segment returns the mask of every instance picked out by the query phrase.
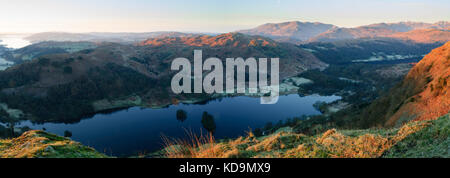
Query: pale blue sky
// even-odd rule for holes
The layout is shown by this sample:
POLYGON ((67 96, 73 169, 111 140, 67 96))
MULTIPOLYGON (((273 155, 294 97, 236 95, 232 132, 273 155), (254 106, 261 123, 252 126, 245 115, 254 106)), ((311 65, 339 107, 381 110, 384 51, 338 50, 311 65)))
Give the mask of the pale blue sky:
POLYGON ((290 21, 294 20, 329 23, 344 27, 351 27, 382 22, 417 21, 430 22, 443 21, 450 21, 450 0, 445 0, 0 0, 0 32, 32 32, 55 31, 80 32, 121 32, 170 31, 224 32, 232 31, 254 27, 265 23, 290 21))

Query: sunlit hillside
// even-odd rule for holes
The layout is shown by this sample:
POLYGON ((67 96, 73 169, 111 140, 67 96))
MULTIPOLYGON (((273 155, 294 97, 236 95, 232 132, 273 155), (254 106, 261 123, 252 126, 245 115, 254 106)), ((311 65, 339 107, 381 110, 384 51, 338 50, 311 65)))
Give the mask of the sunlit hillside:
POLYGON ((390 93, 374 102, 363 114, 365 125, 391 126, 397 126, 410 120, 429 120, 444 115, 450 111, 450 41, 440 48, 434 49, 431 53, 427 55, 411 70, 402 83, 393 88, 390 93))

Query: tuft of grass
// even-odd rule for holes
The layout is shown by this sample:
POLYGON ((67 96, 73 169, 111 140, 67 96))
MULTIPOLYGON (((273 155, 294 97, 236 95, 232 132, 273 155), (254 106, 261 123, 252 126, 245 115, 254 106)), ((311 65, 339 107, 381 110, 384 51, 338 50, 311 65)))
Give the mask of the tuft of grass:
POLYGON ((205 135, 201 134, 198 136, 191 131, 185 131, 189 139, 172 139, 162 135, 162 137, 165 147, 164 151, 167 158, 185 158, 187 157, 192 158, 203 158, 214 157, 218 155, 216 153, 218 148, 215 142, 214 136, 210 133, 205 135))

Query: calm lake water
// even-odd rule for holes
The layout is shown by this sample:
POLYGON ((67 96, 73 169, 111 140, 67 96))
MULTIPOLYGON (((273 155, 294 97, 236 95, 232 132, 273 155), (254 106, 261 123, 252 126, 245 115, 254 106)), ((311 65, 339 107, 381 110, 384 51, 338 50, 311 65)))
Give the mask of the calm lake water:
POLYGON ((262 128, 269 122, 275 123, 279 121, 303 115, 316 115, 321 114, 312 105, 319 101, 326 102, 330 102, 341 99, 339 96, 325 96, 313 95, 302 97, 298 95, 290 95, 286 96, 281 96, 278 103, 274 105, 260 105, 260 98, 244 97, 223 98, 211 101, 204 105, 194 104, 187 104, 173 105, 166 108, 158 109, 143 108, 135 107, 107 114, 97 114, 91 118, 87 118, 76 124, 59 124, 49 123, 41 125, 34 125, 28 121, 21 124, 22 126, 27 125, 34 129, 41 129, 45 128, 48 132, 60 135, 64 135, 64 131, 68 130, 73 134, 72 139, 94 148, 101 152, 118 156, 125 156, 145 152, 152 152, 160 149, 163 145, 161 137, 163 133, 167 137, 178 138, 182 138, 186 136, 186 129, 198 133, 202 132, 207 133, 201 123, 203 113, 206 112, 213 116, 216 124, 216 130, 214 134, 216 139, 236 137, 242 135, 251 128, 262 128), (183 121, 179 121, 176 116, 177 110, 181 109, 187 112, 187 119, 183 121))

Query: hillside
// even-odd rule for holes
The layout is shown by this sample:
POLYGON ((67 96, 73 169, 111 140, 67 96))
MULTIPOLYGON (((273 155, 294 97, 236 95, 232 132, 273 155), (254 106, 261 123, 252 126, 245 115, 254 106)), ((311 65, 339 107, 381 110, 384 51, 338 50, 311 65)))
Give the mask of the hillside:
POLYGON ((25 133, 21 136, 16 138, 5 140, 0 140, 0 158, 107 158, 107 156, 96 151, 92 148, 87 147, 82 145, 67 138, 58 136, 41 131, 30 131, 25 133))
POLYGON ((238 33, 229 33, 216 36, 210 36, 206 35, 194 37, 177 37, 155 38, 144 41, 139 44, 141 47, 163 50, 167 50, 166 48, 162 48, 162 46, 169 47, 168 52, 164 51, 166 53, 172 53, 173 58, 178 57, 186 57, 192 61, 192 51, 195 49, 202 49, 204 58, 205 60, 207 56, 216 56, 224 60, 229 57, 253 57, 257 58, 264 57, 276 57, 280 58, 280 75, 281 79, 301 73, 309 69, 325 69, 328 65, 319 60, 311 53, 301 49, 291 44, 280 43, 270 39, 259 36, 251 36, 238 33), (178 49, 184 49, 182 53, 178 49))
POLYGON ((434 50, 423 58, 409 73, 403 81, 391 90, 389 94, 377 100, 363 112, 361 122, 368 126, 376 125, 381 127, 384 126, 394 126, 399 125, 410 120, 427 120, 435 118, 447 113, 450 111, 450 63, 450 41, 444 45, 434 50))
POLYGON ((434 37, 438 37, 438 40, 434 39, 430 41, 423 39, 417 38, 420 37, 414 34, 416 33, 401 33, 404 32, 408 32, 416 30, 423 30, 427 29, 436 30, 443 30, 447 29, 450 25, 450 23, 446 22, 439 22, 432 24, 428 23, 410 22, 402 22, 398 23, 385 23, 375 24, 353 28, 338 28, 330 30, 310 39, 309 41, 315 42, 319 41, 324 42, 330 42, 344 40, 352 39, 369 38, 378 38, 382 37, 395 38, 403 39, 409 35, 414 35, 411 37, 417 41, 429 43, 433 43, 436 41, 441 41, 442 37, 438 35, 439 36, 434 36, 430 34, 427 35, 428 38, 434 37))
POLYGON ((417 30, 414 30, 406 32, 401 32, 390 35, 390 37, 400 39, 413 41, 417 43, 444 43, 448 41, 450 41, 450 30, 430 29, 421 29, 417 30))
POLYGON ((295 42, 306 41, 313 37, 314 37, 329 30, 337 27, 333 25, 329 24, 307 22, 291 21, 293 22, 275 23, 270 23, 262 25, 252 29, 238 31, 238 32, 251 35, 259 35, 271 38, 279 41, 290 42, 295 42))
POLYGON ((278 44, 274 41, 266 38, 254 36, 250 36, 239 33, 228 33, 223 35, 213 36, 206 35, 191 37, 169 37, 171 36, 160 38, 154 38, 143 41, 138 45, 145 46, 151 46, 174 45, 183 45, 199 47, 207 46, 210 47, 248 47, 252 46, 269 47, 276 47, 278 44))
POLYGON ((399 142, 384 153, 383 157, 390 158, 409 158, 432 158, 441 157, 450 158, 450 152, 449 148, 450 142, 450 122, 449 115, 446 115, 435 121, 432 121, 432 125, 421 130, 417 132, 411 134, 401 141, 399 142))
POLYGON ((413 60, 417 61, 430 52, 431 50, 441 46, 442 42, 428 44, 418 43, 413 43, 406 41, 387 38, 380 39, 361 39, 345 40, 330 42, 315 42, 299 45, 303 49, 310 51, 321 60, 329 64, 346 64, 358 62, 371 62, 373 63, 401 61, 413 60))
POLYGON ((433 23, 413 22, 409 22, 389 23, 381 23, 369 25, 366 27, 375 28, 380 28, 392 30, 398 32, 406 32, 414 30, 425 29, 444 29, 450 27, 450 23, 445 21, 441 21, 439 22, 433 23))
POLYGON ((167 140, 167 147, 159 152, 147 156, 152 157, 187 158, 378 158, 389 157, 400 158, 433 157, 450 158, 450 153, 448 149, 450 130, 450 115, 446 115, 435 120, 429 121, 410 122, 400 128, 392 129, 343 130, 332 129, 320 134, 310 136, 293 132, 291 128, 288 127, 280 129, 274 133, 266 136, 255 137, 251 131, 247 136, 234 139, 214 141, 210 136, 200 137, 196 143, 167 140))
POLYGON ((11 64, 12 66, 12 62, 8 61, 1 57, 3 53, 7 52, 9 49, 2 45, 0 45, 0 71, 5 69, 8 68, 11 64))
POLYGON ((53 54, 68 53, 72 53, 84 50, 97 48, 97 44, 90 42, 55 42, 42 42, 30 45, 20 49, 12 50, 3 53, 0 53, 0 57, 4 58, 5 60, 19 64, 39 57, 45 55, 53 54))
MULTIPOLYGON (((4 45, 0 45, 0 54, 6 51, 7 51, 8 47, 7 49, 4 45)), ((1 43, 1 39, 0 41, 1 43)))
POLYGON ((377 28, 365 26, 364 27, 352 28, 339 28, 325 32, 315 37, 310 39, 310 41, 314 42, 318 41, 323 42, 330 42, 344 40, 352 39, 369 38, 384 37, 395 33, 398 32, 390 29, 380 28, 378 28, 377 28))

